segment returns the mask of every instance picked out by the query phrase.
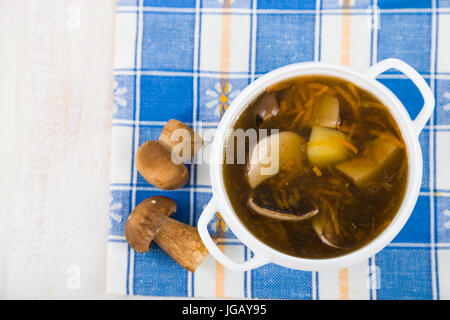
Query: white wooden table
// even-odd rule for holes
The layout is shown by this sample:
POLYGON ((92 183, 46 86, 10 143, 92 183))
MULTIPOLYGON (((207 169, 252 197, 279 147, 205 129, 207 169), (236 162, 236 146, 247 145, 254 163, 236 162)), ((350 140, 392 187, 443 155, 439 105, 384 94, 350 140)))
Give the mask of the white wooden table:
POLYGON ((0 298, 109 298, 105 293, 106 244, 108 225, 109 197, 109 168, 112 103, 115 0, 0 0, 0 220, 0 298))

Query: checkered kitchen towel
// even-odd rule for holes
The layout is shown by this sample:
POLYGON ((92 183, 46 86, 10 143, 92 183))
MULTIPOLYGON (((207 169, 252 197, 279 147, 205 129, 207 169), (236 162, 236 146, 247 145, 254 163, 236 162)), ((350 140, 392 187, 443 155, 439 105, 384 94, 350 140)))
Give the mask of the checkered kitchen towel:
MULTIPOLYGON (((450 1, 412 0, 350 0, 350 9, 343 9, 343 0, 292 1, 268 0, 119 0, 117 9, 116 34, 113 140, 112 156, 110 230, 108 242, 107 292, 134 295, 200 297, 232 297, 301 299, 450 299, 450 1), (155 195, 168 195, 178 203, 176 218, 194 226, 211 196, 207 165, 190 166, 190 183, 181 189, 169 192, 160 191, 149 185, 137 172, 133 164, 135 151, 144 141, 157 138, 165 122, 172 118, 183 121, 210 137, 219 122, 219 114, 241 90, 257 77, 280 66, 301 61, 321 61, 338 64, 346 64, 363 71, 376 62, 389 57, 397 57, 410 64, 421 73, 435 93, 437 104, 434 114, 420 136, 424 160, 424 172, 420 196, 414 211, 406 226, 387 248, 368 260, 349 268, 326 272, 297 271, 271 264, 248 272, 234 272, 226 270, 209 257, 193 275, 180 267, 155 245, 147 254, 139 254, 130 249, 124 238, 124 225, 131 210, 145 198, 155 195)), ((378 79, 398 95, 414 118, 423 104, 420 93, 405 76, 395 72, 387 72, 378 79)), ((224 249, 227 255, 238 261, 246 260, 252 253, 236 239, 220 218, 210 223, 210 233, 215 234, 225 232, 224 249)))

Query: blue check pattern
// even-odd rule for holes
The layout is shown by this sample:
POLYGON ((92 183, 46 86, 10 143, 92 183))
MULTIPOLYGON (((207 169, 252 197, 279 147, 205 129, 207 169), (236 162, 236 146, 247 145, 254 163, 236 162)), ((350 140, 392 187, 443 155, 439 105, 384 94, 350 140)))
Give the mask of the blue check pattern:
MULTIPOLYGON (((121 243, 126 247, 124 293, 140 295, 196 297, 195 274, 191 274, 176 264, 156 245, 146 254, 136 253, 127 246, 123 233, 126 220, 132 209, 144 199, 154 195, 166 195, 177 201, 178 209, 174 218, 195 226, 203 209, 211 198, 211 187, 198 177, 198 165, 187 165, 191 175, 189 183, 181 189, 169 192, 157 190, 146 182, 133 167, 135 149, 149 139, 157 139, 165 121, 175 118, 188 124, 198 130, 216 128, 219 118, 215 101, 219 95, 217 84, 221 76, 220 70, 206 69, 201 52, 210 48, 208 43, 203 43, 206 26, 202 25, 205 15, 216 15, 220 25, 223 4, 217 0, 118 0, 117 17, 134 21, 135 30, 128 30, 132 38, 126 50, 134 50, 133 56, 117 65, 115 71, 113 131, 121 132, 119 141, 113 140, 122 153, 129 153, 120 177, 111 181, 111 223, 109 243, 121 243)), ((407 1, 369 0, 354 1, 351 14, 364 15, 373 18, 375 7, 379 15, 379 28, 372 33, 369 64, 391 57, 402 59, 421 73, 435 93, 436 108, 429 122, 420 135, 424 166, 420 197, 408 223, 392 243, 368 261, 367 279, 371 280, 373 269, 376 274, 376 285, 369 285, 369 299, 437 299, 449 297, 450 263, 450 247, 450 180, 444 159, 450 159, 450 149, 444 144, 450 140, 450 81, 449 56, 440 54, 442 48, 450 46, 449 36, 442 36, 440 27, 450 20, 450 1, 414 0, 407 1)), ((228 72, 230 87, 229 95, 237 94, 258 76, 283 65, 305 61, 321 60, 323 45, 320 35, 323 21, 327 15, 340 15, 343 1, 335 0, 290 1, 270 0, 233 0, 227 13, 249 22, 248 37, 248 56, 242 57, 239 70, 228 72)), ((244 274, 243 297, 279 299, 321 299, 323 295, 320 274, 316 272, 297 271, 270 264, 244 274)), ((379 80, 396 94, 407 108, 412 118, 418 114, 423 103, 420 94, 410 80, 393 70, 380 75, 379 80)), ((225 244, 243 246, 244 259, 252 255, 227 228, 225 244)), ((116 43, 116 50, 124 50, 122 43, 116 43)), ((211 221, 212 232, 217 221, 211 221)))

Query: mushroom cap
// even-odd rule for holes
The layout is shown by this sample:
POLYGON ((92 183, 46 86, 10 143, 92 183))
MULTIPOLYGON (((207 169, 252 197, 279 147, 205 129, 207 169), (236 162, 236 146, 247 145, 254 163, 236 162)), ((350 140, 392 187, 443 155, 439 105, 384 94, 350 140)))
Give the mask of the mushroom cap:
POLYGON ((344 248, 344 239, 336 231, 337 226, 334 225, 329 212, 323 209, 321 212, 312 219, 312 226, 315 232, 322 242, 327 245, 331 247, 338 248, 344 248))
POLYGON ((251 195, 248 200, 247 203, 250 209, 259 214, 273 219, 287 221, 300 221, 308 219, 313 217, 319 213, 319 209, 314 203, 310 202, 303 202, 298 205, 291 208, 285 209, 278 208, 269 204, 266 204, 258 200, 258 199, 251 195))
POLYGON ((183 163, 175 164, 172 160, 170 150, 158 141, 151 140, 146 142, 140 146, 136 154, 135 164, 139 172, 149 183, 162 190, 170 190, 177 189, 185 185, 188 181, 189 175, 187 168, 183 163))
POLYGON ((182 122, 175 119, 172 119, 167 122, 162 131, 158 140, 169 149, 177 152, 177 156, 181 158, 182 162, 185 162, 191 158, 199 151, 203 144, 203 141, 199 134, 182 122), (184 150, 189 150, 191 151, 184 154, 184 150), (178 150, 174 150, 175 147, 178 150))
POLYGON ((336 128, 340 121, 340 110, 339 101, 335 96, 326 93, 321 95, 315 100, 314 104, 308 125, 312 127, 315 126, 319 126, 332 128, 336 128))
POLYGON ((279 111, 279 104, 277 99, 275 93, 265 93, 256 103, 255 113, 254 116, 256 125, 258 126, 264 121, 273 117, 277 115, 279 111))
POLYGON ((130 246, 136 251, 142 253, 147 252, 150 248, 151 243, 161 226, 172 214, 176 212, 176 203, 172 200, 163 196, 154 196, 144 200, 133 210, 128 219, 125 226, 125 237, 130 246))
POLYGON ((288 170, 294 174, 297 171, 302 169, 302 162, 305 157, 305 139, 296 133, 291 131, 281 131, 283 132, 273 134, 262 139, 256 144, 250 152, 249 159, 247 166, 247 179, 251 188, 255 188, 265 180, 275 175, 281 170, 287 171, 288 170), (288 164, 295 164, 290 166, 288 164))

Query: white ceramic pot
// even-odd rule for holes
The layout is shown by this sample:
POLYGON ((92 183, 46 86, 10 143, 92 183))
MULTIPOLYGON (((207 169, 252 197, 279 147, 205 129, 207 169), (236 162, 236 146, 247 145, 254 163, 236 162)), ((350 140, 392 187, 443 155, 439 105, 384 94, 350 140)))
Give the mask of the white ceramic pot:
POLYGON ((416 203, 420 188, 422 176, 422 155, 419 143, 418 136, 432 113, 434 106, 434 98, 431 90, 422 77, 410 66, 398 59, 386 59, 373 66, 365 72, 359 72, 345 66, 331 65, 320 63, 301 63, 289 65, 275 70, 261 77, 246 87, 234 101, 219 123, 211 149, 210 174, 213 196, 211 200, 203 212, 198 222, 199 235, 213 257, 227 268, 240 271, 253 269, 268 263, 273 263, 290 268, 302 270, 320 270, 344 267, 359 262, 372 256, 388 244, 400 231, 408 219, 416 203), (225 190, 222 173, 223 151, 227 136, 227 129, 231 129, 237 119, 250 103, 270 85, 286 79, 305 75, 318 75, 331 76, 347 80, 370 92, 389 108, 399 127, 406 145, 409 167, 407 189, 401 206, 391 223, 380 235, 360 249, 339 257, 323 259, 308 259, 292 256, 276 250, 256 238, 243 224, 234 211, 225 190), (399 70, 412 80, 422 94, 424 101, 424 106, 416 119, 412 120, 400 100, 387 88, 375 79, 377 75, 391 68, 399 70), (236 263, 224 254, 215 244, 208 233, 207 224, 218 211, 232 231, 254 254, 253 258, 243 263, 236 263))

